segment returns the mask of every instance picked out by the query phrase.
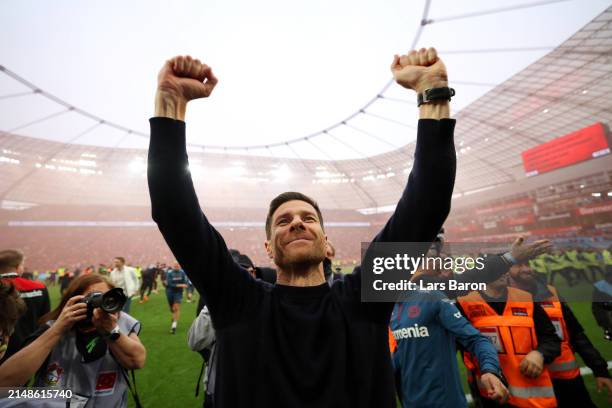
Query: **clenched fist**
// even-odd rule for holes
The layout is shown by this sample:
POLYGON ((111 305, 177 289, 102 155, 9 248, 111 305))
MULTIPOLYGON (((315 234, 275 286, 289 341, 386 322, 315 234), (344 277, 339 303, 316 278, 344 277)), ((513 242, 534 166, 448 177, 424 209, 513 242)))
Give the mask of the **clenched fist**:
POLYGON ((486 373, 481 376, 481 382, 485 388, 487 393, 487 397, 495 401, 499 404, 504 404, 508 401, 509 397, 509 391, 498 377, 491 373, 486 373))
POLYGON ((391 66, 391 70, 395 80, 398 84, 406 88, 415 90, 416 92, 420 93, 427 89, 448 86, 448 79, 445 65, 437 55, 436 49, 432 48, 426 49, 422 47, 419 51, 413 50, 406 55, 395 55, 391 66))
POLYGON ((544 360, 541 352, 534 350, 530 351, 521 362, 519 366, 520 372, 525 376, 529 378, 535 378, 539 377, 542 372, 544 368, 544 360))
POLYGON ((209 97, 218 81, 209 66, 189 56, 179 56, 166 61, 158 75, 158 92, 168 94, 175 97, 180 98, 186 102, 195 99, 209 97))

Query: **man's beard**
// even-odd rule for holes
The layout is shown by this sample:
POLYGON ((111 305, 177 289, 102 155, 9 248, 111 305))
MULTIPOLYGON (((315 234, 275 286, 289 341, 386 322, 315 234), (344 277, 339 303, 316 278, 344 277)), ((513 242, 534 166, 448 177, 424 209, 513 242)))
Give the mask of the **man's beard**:
POLYGON ((321 264, 325 258, 326 251, 326 247, 323 241, 319 236, 313 242, 313 247, 311 251, 287 251, 283 252, 278 244, 274 247, 274 262, 280 270, 302 271, 301 270, 307 271, 312 266, 321 264))

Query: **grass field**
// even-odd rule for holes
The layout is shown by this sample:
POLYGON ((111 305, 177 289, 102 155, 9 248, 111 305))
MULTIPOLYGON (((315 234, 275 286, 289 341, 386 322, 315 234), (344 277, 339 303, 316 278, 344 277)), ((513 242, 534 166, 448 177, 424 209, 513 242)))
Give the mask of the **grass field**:
MULTIPOLYGON (((142 323, 141 339, 147 349, 147 359, 145 368, 136 372, 138 393, 144 407, 201 407, 203 399, 201 391, 199 398, 195 397, 196 384, 202 361, 200 355, 189 350, 186 341, 187 332, 196 312, 197 293, 193 303, 186 303, 185 298, 182 305, 181 316, 176 335, 170 335, 170 314, 164 294, 161 290, 159 295, 152 294, 149 302, 141 305, 135 298, 132 302, 131 314, 142 323)), ((591 305, 587 302, 575 302, 570 304, 572 309, 585 329, 590 339, 607 360, 612 360, 612 344, 603 339, 601 329, 596 325, 591 313, 591 305)), ((608 407, 604 393, 600 394, 596 392, 593 376, 586 376, 585 381, 594 400, 599 407, 608 407)), ((58 286, 49 288, 53 307, 58 304, 59 294, 58 286)), ((467 391, 464 366, 460 362, 461 373, 467 391)), ((591 290, 585 285, 585 293, 591 290)), ((130 407, 134 405, 130 396, 130 407)), ((580 365, 585 366, 580 358, 580 365)), ((562 294, 563 287, 559 287, 562 294)))

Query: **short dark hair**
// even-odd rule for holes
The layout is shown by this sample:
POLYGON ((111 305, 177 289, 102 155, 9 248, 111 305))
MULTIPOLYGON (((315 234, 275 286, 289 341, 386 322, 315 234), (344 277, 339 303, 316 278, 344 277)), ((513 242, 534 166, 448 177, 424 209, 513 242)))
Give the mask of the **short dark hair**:
POLYGON ((0 273, 4 273, 12 271, 17 269, 24 259, 23 253, 17 250, 11 249, 0 251, 0 273))
POLYGON ((0 332, 4 335, 11 335, 18 320, 26 312, 26 306, 24 302, 20 297, 18 292, 9 280, 0 280, 0 332))
POLYGON ((124 257, 116 256, 118 257, 113 258, 118 260, 121 261, 124 265, 125 263, 125 259, 124 257))
POLYGON ((316 211, 322 229, 324 224, 322 215, 319 207, 316 201, 309 197, 301 193, 297 192, 284 192, 273 199, 270 203, 265 226, 267 239, 270 239, 271 235, 271 231, 272 217, 274 213, 280 206, 286 202, 296 200, 305 202, 313 206, 316 211))

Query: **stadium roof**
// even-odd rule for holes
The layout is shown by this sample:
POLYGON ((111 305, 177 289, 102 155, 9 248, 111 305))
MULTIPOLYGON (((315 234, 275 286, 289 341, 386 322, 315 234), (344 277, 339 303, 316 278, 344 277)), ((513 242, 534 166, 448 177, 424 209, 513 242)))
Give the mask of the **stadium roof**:
MULTIPOLYGON (((281 143, 277 146, 233 150, 232 145, 219 149, 190 145, 191 171, 203 204, 210 206, 262 207, 277 193, 287 190, 298 190, 313 196, 326 208, 380 209, 395 203, 400 194, 411 166, 414 143, 402 146, 401 138, 387 137, 387 133, 414 135, 414 123, 404 119, 417 114, 412 101, 395 86, 386 87, 363 110, 314 135, 281 143), (368 154, 381 151, 353 142, 357 135, 385 148, 378 154, 368 154), (342 150, 352 152, 357 158, 337 160, 342 150), (310 160, 312 150, 319 152, 320 159, 310 160)), ((454 115, 457 119, 456 143, 458 154, 457 196, 518 182, 525 178, 521 161, 522 151, 597 122, 609 124, 612 114, 612 62, 612 9, 608 9, 543 57, 499 84, 473 81, 455 81, 453 87, 484 87, 484 94, 454 115)), ((144 179, 146 152, 141 148, 123 148, 123 143, 137 134, 136 130, 111 128, 104 118, 89 117, 90 123, 68 139, 60 134, 50 137, 63 142, 27 137, 29 126, 54 119, 47 115, 13 126, 6 126, 12 120, 5 112, 0 118, 0 147, 0 198, 5 201, 44 204, 91 204, 144 205, 148 203, 146 183, 144 179), (116 134, 110 147, 80 144, 84 136, 104 128, 114 130, 116 134)), ((45 97, 37 87, 6 70, 12 82, 25 87, 25 91, 6 92, 2 100, 11 101, 21 92, 32 94, 37 98, 45 97)), ((49 115, 68 115, 84 126, 87 113, 61 101, 50 99, 60 109, 49 115)), ((493 59, 499 50, 489 49, 476 51, 493 59)))

